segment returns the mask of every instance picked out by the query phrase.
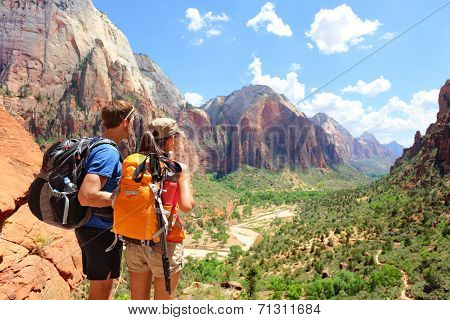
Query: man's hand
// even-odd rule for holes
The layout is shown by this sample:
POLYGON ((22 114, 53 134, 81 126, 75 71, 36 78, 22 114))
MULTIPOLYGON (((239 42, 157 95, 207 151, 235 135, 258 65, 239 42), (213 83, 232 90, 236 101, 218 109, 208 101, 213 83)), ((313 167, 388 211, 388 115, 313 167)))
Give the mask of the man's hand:
POLYGON ((87 174, 83 182, 78 194, 78 198, 82 206, 96 207, 99 208, 104 207, 108 207, 112 205, 111 196, 112 195, 110 192, 102 191, 101 190, 104 186, 106 184, 107 178, 93 174, 87 174))

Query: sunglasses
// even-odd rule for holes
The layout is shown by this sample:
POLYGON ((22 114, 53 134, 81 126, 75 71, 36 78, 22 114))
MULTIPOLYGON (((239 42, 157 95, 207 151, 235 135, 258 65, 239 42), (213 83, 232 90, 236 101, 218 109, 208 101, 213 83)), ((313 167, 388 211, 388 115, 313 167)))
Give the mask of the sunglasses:
POLYGON ((134 113, 135 109, 134 105, 131 110, 124 119, 125 120, 126 120, 134 113))

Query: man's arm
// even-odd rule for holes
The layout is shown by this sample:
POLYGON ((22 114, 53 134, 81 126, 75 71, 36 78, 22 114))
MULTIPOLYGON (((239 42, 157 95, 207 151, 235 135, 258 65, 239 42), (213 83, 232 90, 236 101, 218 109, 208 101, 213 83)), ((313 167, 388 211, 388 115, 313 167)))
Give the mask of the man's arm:
POLYGON ((104 207, 108 207, 112 205, 111 197, 112 193, 101 190, 106 183, 108 177, 104 177, 94 174, 87 174, 83 182, 78 194, 78 198, 82 206, 96 207, 99 208, 104 207))

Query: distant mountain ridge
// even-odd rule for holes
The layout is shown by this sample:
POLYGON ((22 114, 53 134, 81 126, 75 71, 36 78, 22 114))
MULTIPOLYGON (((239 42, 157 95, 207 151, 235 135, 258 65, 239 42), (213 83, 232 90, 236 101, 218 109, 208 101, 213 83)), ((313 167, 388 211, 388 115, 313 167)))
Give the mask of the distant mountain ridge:
POLYGON ((393 141, 387 144, 383 144, 383 146, 389 150, 394 158, 399 158, 402 154, 405 147, 401 145, 395 141, 393 141))
POLYGON ((343 163, 333 144, 328 138, 323 129, 315 125, 284 96, 277 93, 267 86, 255 85, 249 85, 226 96, 220 96, 208 101, 199 109, 188 109, 181 112, 182 125, 189 136, 200 149, 200 153, 207 157, 211 169, 226 173, 236 170, 243 164, 275 170, 286 168, 293 169, 303 169, 312 167, 327 168, 343 163))
POLYGON ((380 143, 373 134, 369 132, 365 132, 360 136, 355 138, 340 124, 336 120, 324 113, 319 113, 309 119, 325 131, 329 139, 336 147, 337 151, 346 164, 352 166, 357 169, 369 173, 375 173, 380 174, 388 172, 395 159, 390 150, 382 145, 380 143))

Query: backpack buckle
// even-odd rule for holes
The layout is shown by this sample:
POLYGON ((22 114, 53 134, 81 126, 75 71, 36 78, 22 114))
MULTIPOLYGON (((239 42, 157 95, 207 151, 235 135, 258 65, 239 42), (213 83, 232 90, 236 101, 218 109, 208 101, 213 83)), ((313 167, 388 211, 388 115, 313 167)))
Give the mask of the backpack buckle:
POLYGON ((140 240, 141 244, 141 246, 150 247, 151 245, 151 240, 140 240))

